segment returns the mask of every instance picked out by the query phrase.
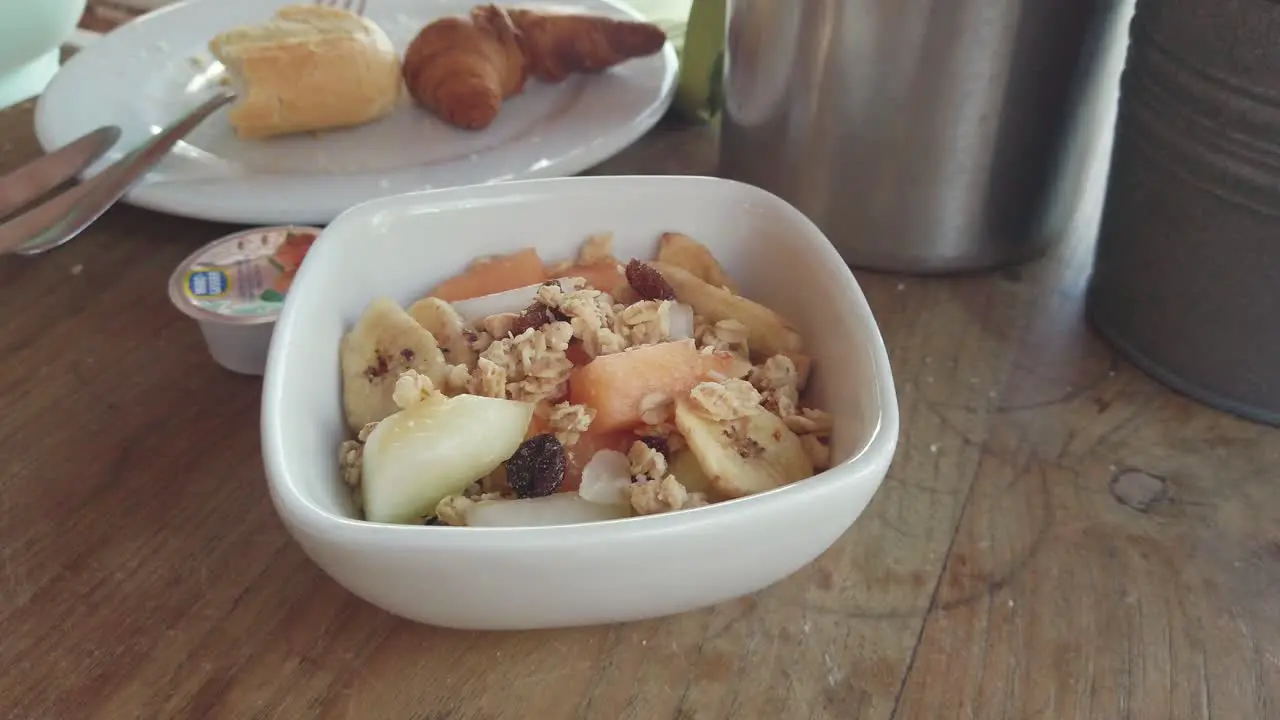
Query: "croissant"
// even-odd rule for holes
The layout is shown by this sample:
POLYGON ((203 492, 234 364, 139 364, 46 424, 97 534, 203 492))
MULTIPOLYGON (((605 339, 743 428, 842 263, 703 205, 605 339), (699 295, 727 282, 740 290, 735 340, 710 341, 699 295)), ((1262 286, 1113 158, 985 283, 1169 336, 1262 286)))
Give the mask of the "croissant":
POLYGON ((660 52, 666 41, 666 34, 656 25, 588 15, 564 14, 525 9, 507 9, 491 4, 474 7, 466 17, 444 17, 429 24, 420 31, 406 50, 401 72, 411 96, 421 106, 454 125, 469 129, 484 129, 497 117, 503 100, 522 92, 530 75, 550 84, 560 82, 571 74, 599 72, 627 60, 660 52))

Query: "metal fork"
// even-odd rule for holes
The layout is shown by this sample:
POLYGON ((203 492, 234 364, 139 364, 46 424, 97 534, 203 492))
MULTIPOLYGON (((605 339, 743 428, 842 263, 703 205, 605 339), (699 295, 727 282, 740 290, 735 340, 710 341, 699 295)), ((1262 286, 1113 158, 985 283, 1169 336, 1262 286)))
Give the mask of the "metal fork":
POLYGON ((314 5, 344 10, 363 16, 366 8, 366 0, 314 0, 314 5))
POLYGON ((234 94, 224 89, 170 125, 97 175, 25 212, 0 224, 0 255, 10 252, 26 255, 36 254, 58 247, 76 236, 124 195, 132 185, 164 157, 173 146, 213 112, 235 99, 234 94))

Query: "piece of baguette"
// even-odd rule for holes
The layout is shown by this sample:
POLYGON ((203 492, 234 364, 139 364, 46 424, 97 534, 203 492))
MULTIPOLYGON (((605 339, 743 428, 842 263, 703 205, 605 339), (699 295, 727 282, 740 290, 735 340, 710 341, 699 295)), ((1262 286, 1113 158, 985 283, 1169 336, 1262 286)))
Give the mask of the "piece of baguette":
POLYGON ((377 120, 393 112, 402 91, 399 57, 387 35, 372 21, 344 10, 312 5, 291 5, 279 9, 274 17, 265 24, 235 28, 217 35, 209 43, 209 51, 225 66, 239 97, 229 112, 229 121, 239 137, 264 138, 288 134, 353 126, 377 120))

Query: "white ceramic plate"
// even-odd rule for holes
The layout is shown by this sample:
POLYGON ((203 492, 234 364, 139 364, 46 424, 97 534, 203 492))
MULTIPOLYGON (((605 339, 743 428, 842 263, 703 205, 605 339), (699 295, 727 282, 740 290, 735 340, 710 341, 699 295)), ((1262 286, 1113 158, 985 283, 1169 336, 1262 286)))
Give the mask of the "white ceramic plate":
MULTIPOLYGON (((647 132, 668 108, 675 87, 677 60, 670 44, 660 54, 627 62, 597 76, 575 76, 556 86, 531 81, 524 93, 505 102, 496 122, 478 133, 454 128, 414 106, 408 96, 389 118, 363 127, 322 134, 255 141, 237 140, 226 119, 225 109, 208 119, 125 197, 131 204, 190 217, 251 224, 328 223, 346 208, 367 200, 417 190, 576 174, 612 156, 647 132)), ((222 69, 205 50, 210 37, 225 28, 264 21, 290 0, 191 0, 162 9, 117 29, 77 54, 57 75, 37 104, 36 133, 45 150, 59 147, 102 124, 118 124, 125 133, 120 145, 85 173, 90 177, 215 91, 222 69)), ((440 16, 464 13, 476 3, 471 0, 367 0, 365 14, 383 28, 402 52, 423 25, 440 16)), ((522 5, 635 19, 639 15, 617 0, 522 0, 522 5)))

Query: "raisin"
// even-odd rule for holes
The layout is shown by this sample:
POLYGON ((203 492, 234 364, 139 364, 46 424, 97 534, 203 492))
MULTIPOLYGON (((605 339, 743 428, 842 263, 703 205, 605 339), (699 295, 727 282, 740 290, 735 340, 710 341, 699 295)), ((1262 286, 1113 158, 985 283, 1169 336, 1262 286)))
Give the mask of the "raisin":
POLYGON ((563 446, 553 434, 541 434, 525 440, 506 463, 507 483, 519 498, 543 497, 554 493, 562 483, 566 472, 566 454, 563 446))
POLYGON ((645 436, 640 438, 641 442, 647 446, 665 457, 669 457, 670 453, 669 444, 665 438, 658 436, 645 436))
POLYGON ((513 322, 510 332, 512 336, 519 336, 530 329, 539 328, 557 320, 556 315, 551 308, 536 301, 520 313, 513 322))
POLYGON ((647 264, 636 259, 632 259, 625 268, 625 276, 632 289, 642 298, 648 300, 676 300, 675 292, 658 270, 647 264))
POLYGON ((442 524, 438 517, 434 516, 426 516, 424 519, 422 524, 428 526, 434 526, 442 524))
POLYGON ((401 357, 407 362, 412 362, 415 357, 415 352, 411 349, 406 348, 401 350, 401 357))

